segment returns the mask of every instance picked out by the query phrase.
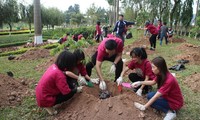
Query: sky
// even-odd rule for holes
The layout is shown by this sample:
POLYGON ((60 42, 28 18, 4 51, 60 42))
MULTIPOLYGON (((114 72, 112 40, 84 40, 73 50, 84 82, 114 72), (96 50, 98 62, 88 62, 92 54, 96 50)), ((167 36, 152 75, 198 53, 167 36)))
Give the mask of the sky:
MULTIPOLYGON (((73 6, 75 4, 79 4, 81 13, 86 13, 87 9, 92 5, 92 3, 96 4, 94 5, 98 7, 103 7, 104 9, 108 9, 109 7, 109 5, 106 0, 40 0, 40 3, 44 5, 44 6, 48 8, 49 7, 56 7, 61 10, 64 11, 68 10, 68 8, 71 4, 73 6)), ((21 1, 25 3, 29 4, 33 2, 33 0, 19 0, 17 1, 21 1)))
MULTIPOLYGON (((86 13, 87 9, 92 5, 92 3, 96 4, 94 5, 98 7, 104 7, 102 8, 108 9, 109 7, 109 5, 106 0, 40 0, 41 4, 42 4, 46 7, 56 7, 64 12, 65 11, 69 9, 67 8, 71 5, 78 4, 80 5, 80 9, 81 13, 86 13)), ((34 1, 32 0, 17 0, 23 2, 27 4, 30 4, 34 1)), ((193 11, 194 15, 196 12, 196 4, 197 0, 194 0, 193 11)), ((183 1, 185 0, 181 0, 183 1)))

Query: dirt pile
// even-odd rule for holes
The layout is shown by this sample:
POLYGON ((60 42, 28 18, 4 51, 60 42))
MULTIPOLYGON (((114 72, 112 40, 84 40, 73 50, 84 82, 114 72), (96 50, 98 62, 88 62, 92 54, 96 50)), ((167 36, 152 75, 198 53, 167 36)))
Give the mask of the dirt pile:
POLYGON ((157 51, 153 51, 149 50, 149 48, 150 44, 148 39, 149 38, 143 37, 142 38, 136 41, 129 45, 126 45, 124 48, 123 54, 129 55, 131 50, 135 47, 141 47, 145 48, 148 55, 155 53, 157 51))
POLYGON ((187 86, 188 86, 195 92, 200 92, 200 73, 196 73, 187 77, 186 78, 184 82, 187 86))
POLYGON ((192 44, 186 43, 182 43, 181 45, 177 47, 177 49, 183 51, 183 54, 179 55, 178 54, 175 58, 175 60, 183 59, 188 60, 191 62, 189 63, 200 64, 200 46, 197 46, 192 44))
POLYGON ((85 54, 85 56, 90 56, 90 57, 97 51, 98 45, 94 46, 90 46, 87 48, 83 48, 83 50, 85 54))
POLYGON ((67 120, 65 119, 72 120, 117 120, 115 119, 124 120, 144 120, 142 119, 151 120, 160 120, 162 115, 158 115, 150 108, 144 112, 142 112, 136 109, 133 104, 135 100, 136 101, 142 103, 146 103, 146 100, 141 97, 139 97, 132 92, 131 90, 123 89, 123 93, 121 94, 119 93, 116 85, 114 82, 110 82, 106 81, 107 84, 110 92, 112 93, 112 97, 103 100, 99 99, 99 89, 97 85, 96 84, 94 88, 84 87, 83 92, 79 94, 77 94, 70 100, 62 105, 62 109, 59 114, 54 117, 55 120, 67 120))
MULTIPOLYGON (((174 43, 181 43, 186 42, 186 40, 182 38, 171 38, 173 44, 174 43)), ((171 41, 170 40, 170 42, 171 42, 171 41)))
POLYGON ((41 58, 45 58, 50 56, 50 54, 49 50, 45 49, 44 49, 34 48, 36 49, 32 49, 26 52, 20 56, 15 59, 18 60, 33 60, 41 58))
POLYGON ((27 86, 25 80, 21 79, 22 80, 18 79, 17 79, 10 77, 6 75, 0 74, 0 92, 1 90, 0 99, 0 107, 7 106, 14 106, 21 103, 22 99, 27 93, 26 94, 27 90, 27 86))
POLYGON ((7 47, 5 48, 0 48, 0 53, 5 52, 14 51, 20 49, 17 47, 7 47))

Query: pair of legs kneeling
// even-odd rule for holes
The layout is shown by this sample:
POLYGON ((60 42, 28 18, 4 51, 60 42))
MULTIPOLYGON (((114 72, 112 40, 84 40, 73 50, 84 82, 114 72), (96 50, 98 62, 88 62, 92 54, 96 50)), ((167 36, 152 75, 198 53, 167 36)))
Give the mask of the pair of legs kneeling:
MULTIPOLYGON (((171 120, 175 118, 176 117, 176 113, 175 111, 170 109, 169 104, 167 100, 161 97, 159 98, 150 106, 156 109, 157 110, 164 112, 167 115, 164 118, 164 120, 171 120)), ((149 100, 157 93, 155 92, 149 92, 153 89, 152 88, 151 86, 145 86, 143 90, 143 94, 147 94, 147 99, 149 100)), ((128 76, 131 81, 134 82, 140 81, 144 81, 144 78, 142 78, 135 73, 130 73, 132 74, 128 74, 130 75, 128 76)), ((134 90, 135 93, 141 86, 140 86, 136 88, 134 90)))
MULTIPOLYGON (((61 94, 60 94, 56 96, 56 100, 54 105, 60 104, 66 101, 67 101, 73 97, 77 90, 75 89, 78 87, 78 83, 77 80, 76 80, 72 78, 68 77, 67 80, 68 85, 71 90, 71 92, 65 95, 61 94)), ((58 113, 57 112, 53 107, 54 106, 50 107, 47 107, 45 108, 50 115, 54 115, 58 113)))

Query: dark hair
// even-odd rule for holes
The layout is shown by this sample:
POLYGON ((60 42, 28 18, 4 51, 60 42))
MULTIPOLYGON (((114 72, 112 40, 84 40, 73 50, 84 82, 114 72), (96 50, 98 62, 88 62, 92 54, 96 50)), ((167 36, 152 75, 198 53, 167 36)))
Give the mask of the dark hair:
POLYGON ((97 25, 100 25, 100 21, 97 21, 97 25))
POLYGON ((134 47, 130 53, 131 58, 134 53, 136 57, 140 57, 143 61, 143 59, 147 59, 147 54, 144 48, 139 47, 135 47, 135 49, 134 47))
POLYGON ((147 21, 145 24, 145 26, 151 25, 149 24, 151 23, 147 21))
POLYGON ((166 79, 166 75, 168 71, 168 70, 165 59, 163 57, 159 56, 155 58, 152 60, 152 63, 157 67, 160 72, 157 76, 157 85, 158 89, 165 83, 166 79))
POLYGON ((76 60, 79 61, 86 59, 85 58, 84 52, 80 49, 76 49, 73 53, 76 57, 76 60))
POLYGON ((76 58, 74 54, 66 50, 65 50, 59 54, 55 63, 58 67, 59 69, 63 71, 67 69, 67 70, 71 70, 76 64, 76 58))
POLYGON ((109 50, 113 50, 117 48, 117 44, 115 40, 111 39, 110 39, 106 41, 105 44, 105 48, 109 50))
POLYGON ((124 15, 123 14, 119 14, 119 16, 124 17, 124 15))
POLYGON ((167 22, 163 22, 164 25, 167 25, 167 22))
POLYGON ((158 21, 162 22, 162 20, 160 18, 158 21))

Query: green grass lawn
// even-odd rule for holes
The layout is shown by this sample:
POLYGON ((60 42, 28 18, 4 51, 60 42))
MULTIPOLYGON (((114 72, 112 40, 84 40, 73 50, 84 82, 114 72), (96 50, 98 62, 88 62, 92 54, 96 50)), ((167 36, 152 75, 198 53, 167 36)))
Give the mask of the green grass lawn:
POLYGON ((20 34, 16 35, 1 35, 0 38, 0 46, 2 44, 13 43, 27 41, 31 39, 33 39, 33 34, 29 35, 31 34, 20 34))
MULTIPOLYGON (((200 93, 196 93, 191 90, 188 86, 184 84, 185 77, 189 76, 195 72, 199 73, 200 71, 200 65, 198 65, 186 64, 186 69, 183 71, 175 72, 179 77, 177 78, 181 87, 184 96, 185 104, 183 108, 178 112, 178 116, 177 119, 180 120, 186 119, 189 120, 196 120, 200 119, 199 112, 200 114, 200 93)), ((42 111, 38 113, 37 110, 38 107, 36 105, 35 96, 30 96, 26 98, 23 101, 22 105, 16 106, 17 107, 12 107, 0 108, 0 120, 9 120, 14 119, 18 120, 41 119, 50 119, 48 116, 47 112, 43 110, 42 111)), ((40 78, 44 71, 36 71, 34 68, 38 65, 48 60, 47 58, 39 59, 40 60, 35 60, 9 61, 8 62, 7 57, 0 57, 0 64, 1 62, 0 73, 4 74, 8 71, 12 71, 14 73, 14 77, 19 78, 26 78, 35 80, 37 84, 37 82, 40 78)), ((177 43, 169 44, 167 47, 164 43, 161 47, 157 42, 157 46, 156 53, 148 56, 148 57, 151 61, 155 56, 162 56, 166 59, 168 66, 169 67, 175 64, 177 63, 172 58, 178 54, 184 53, 184 51, 175 50, 175 48, 181 43, 177 43)), ((102 67, 102 71, 106 80, 114 80, 114 74, 110 75, 108 71, 110 70, 111 63, 109 62, 104 62, 102 67)), ((133 32, 133 39, 130 39, 125 41, 125 45, 131 44, 141 36, 142 32, 137 32, 139 31, 135 30, 133 32)), ((187 42, 197 45, 200 45, 199 41, 188 38, 187 37, 187 42)), ((93 69, 92 77, 96 77, 96 71, 93 69)), ((34 85, 30 85, 30 89, 34 90, 34 85)), ((126 57, 130 60, 129 56, 124 56, 122 57, 126 57)), ((0 37, 0 42, 1 40, 1 35, 0 37)))

